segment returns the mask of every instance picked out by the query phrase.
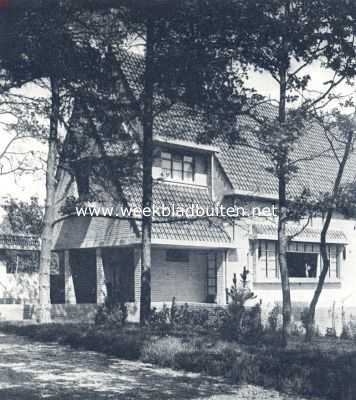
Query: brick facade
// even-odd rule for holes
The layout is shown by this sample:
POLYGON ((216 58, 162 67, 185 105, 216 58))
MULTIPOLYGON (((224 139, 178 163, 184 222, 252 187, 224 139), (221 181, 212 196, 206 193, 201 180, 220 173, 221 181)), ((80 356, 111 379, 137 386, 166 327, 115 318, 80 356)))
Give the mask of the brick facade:
POLYGON ((207 252, 196 250, 186 250, 189 254, 189 262, 170 262, 166 260, 166 249, 153 249, 152 254, 152 272, 151 276, 152 286, 152 302, 170 302, 174 296, 177 301, 198 302, 205 302, 207 297, 207 252))

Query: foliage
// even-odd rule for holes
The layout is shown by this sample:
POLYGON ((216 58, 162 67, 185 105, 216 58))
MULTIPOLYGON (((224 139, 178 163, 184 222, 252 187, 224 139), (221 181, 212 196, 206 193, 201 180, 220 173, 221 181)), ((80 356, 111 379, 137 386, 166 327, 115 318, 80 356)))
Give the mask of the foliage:
POLYGON ((128 312, 127 311, 127 306, 124 304, 114 304, 106 300, 104 304, 99 307, 96 313, 95 318, 95 325, 100 326, 117 327, 115 328, 121 327, 125 324, 127 317, 128 312))
POLYGON ((228 304, 228 318, 225 319, 225 323, 222 329, 225 337, 234 340, 243 340, 253 336, 261 330, 261 319, 260 321, 261 314, 260 305, 254 306, 247 313, 245 305, 248 300, 256 299, 256 297, 247 284, 247 278, 249 271, 244 267, 243 273, 240 274, 241 280, 240 285, 237 285, 237 281, 236 274, 234 274, 232 287, 226 292, 230 301, 228 304))
POLYGON ((140 355, 142 345, 144 338, 144 334, 136 330, 128 330, 126 331, 118 330, 114 327, 99 327, 89 324, 64 324, 56 323, 36 325, 29 324, 21 325, 5 324, 0 327, 4 332, 13 333, 30 338, 37 341, 48 342, 57 342, 77 348, 84 348, 82 349, 97 351, 126 359, 138 359, 140 355))
POLYGON ((354 343, 330 338, 320 338, 312 344, 306 344, 297 338, 292 340, 289 348, 285 349, 273 344, 269 344, 263 335, 259 344, 239 346, 232 342, 223 342, 205 337, 183 339, 174 337, 158 338, 136 327, 127 326, 122 329, 104 328, 86 324, 46 324, 38 325, 2 323, 0 328, 2 332, 22 335, 38 341, 63 343, 77 348, 97 351, 128 359, 140 359, 160 365, 195 372, 203 372, 212 375, 227 376, 235 383, 247 383, 305 396, 314 396, 336 400, 350 400, 356 397, 356 352, 354 343))
POLYGON ((196 351, 196 346, 193 345, 195 344, 183 342, 181 338, 169 336, 170 337, 160 338, 156 340, 146 342, 142 348, 141 357, 142 361, 160 365, 166 367, 172 367, 175 363, 175 358, 176 354, 181 352, 188 353, 196 351))
POLYGON ((178 307, 173 297, 171 308, 164 304, 161 310, 153 309, 152 308, 150 322, 149 326, 151 330, 156 333, 163 336, 169 334, 170 332, 182 335, 187 335, 196 333, 205 334, 218 334, 225 325, 225 322, 228 317, 227 311, 222 307, 204 308, 205 307, 192 308, 186 303, 178 307))
POLYGON ((343 325, 342 332, 340 336, 340 338, 345 339, 351 339, 356 340, 356 317, 355 317, 351 315, 349 321, 344 323, 343 325))
POLYGON ((277 330, 280 326, 280 318, 282 314, 282 310, 279 304, 277 303, 276 303, 269 313, 268 316, 268 322, 269 328, 272 332, 276 332, 277 330))
POLYGON ((39 203, 38 198, 32 196, 30 202, 22 201, 18 201, 14 199, 10 199, 9 204, 4 208, 6 209, 11 228, 13 233, 28 234, 37 236, 41 235, 43 224, 43 207, 39 203))
POLYGON ((169 308, 165 303, 160 311, 155 308, 152 309, 149 321, 149 325, 152 330, 162 336, 167 335, 170 331, 172 327, 171 320, 170 321, 171 312, 169 308))
POLYGON ((309 310, 308 308, 304 308, 301 313, 301 321, 304 328, 305 329, 307 329, 307 327, 309 319, 309 310))

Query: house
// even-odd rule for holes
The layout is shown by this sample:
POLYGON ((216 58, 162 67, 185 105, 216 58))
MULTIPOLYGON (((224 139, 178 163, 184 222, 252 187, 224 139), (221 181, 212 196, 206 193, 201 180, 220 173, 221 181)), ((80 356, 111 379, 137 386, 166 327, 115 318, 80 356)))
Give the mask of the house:
POLYGON ((38 237, 29 235, 15 234, 12 230, 10 225, 6 217, 6 212, 2 205, 0 208, 0 320, 16 320, 31 319, 33 316, 34 305, 38 300, 38 281, 39 259, 40 241, 38 237))
MULTIPOLYGON (((151 292, 153 307, 168 303, 175 297, 178 302, 186 302, 193 305, 226 304, 226 288, 231 286, 233 275, 241 273, 245 266, 250 271, 249 284, 262 302, 265 311, 281 300, 280 278, 276 252, 277 237, 276 218, 273 214, 257 213, 252 215, 251 211, 273 209, 277 201, 277 180, 267 170, 269 161, 262 152, 241 146, 230 147, 221 139, 212 144, 201 144, 198 139, 203 130, 204 123, 201 114, 192 112, 185 104, 174 104, 155 117, 154 128, 155 157, 153 169, 155 205, 178 205, 184 208, 197 205, 210 210, 219 205, 226 207, 241 207, 250 211, 250 215, 236 219, 208 217, 165 221, 161 217, 154 220, 152 236, 152 253, 151 292)), ((104 156, 89 139, 80 148, 80 156, 63 162, 64 168, 60 171, 57 195, 58 213, 55 228, 54 251, 58 256, 60 268, 51 289, 55 316, 75 315, 75 309, 90 313, 109 296, 118 301, 128 303, 129 320, 137 322, 140 293, 140 226, 134 218, 126 217, 119 205, 134 208, 140 205, 141 189, 139 182, 118 182, 119 189, 100 177, 100 173, 91 174, 92 160, 104 156), (109 217, 102 211, 94 216, 63 212, 63 206, 69 197, 87 198, 91 189, 95 194, 95 205, 114 207, 114 216, 109 217)), ((351 313, 356 305, 355 285, 356 247, 355 220, 339 214, 332 221, 327 240, 331 261, 331 266, 320 301, 320 311, 317 317, 319 325, 324 328, 331 324, 331 313, 342 306, 351 313)), ((305 229, 301 230, 302 223, 289 224, 288 229, 295 236, 289 245, 288 256, 292 299, 295 310, 299 310, 311 300, 321 266, 319 243, 322 218, 314 218, 305 229)), ((306 188, 316 193, 329 191, 338 164, 328 149, 321 128, 312 122, 296 150, 296 157, 300 158, 298 175, 289 184, 288 190, 290 197, 306 188)), ((126 54, 121 58, 119 79, 121 93, 129 92, 138 98, 141 89, 142 62, 139 56, 126 54)), ((83 133, 91 127, 79 123, 82 119, 80 103, 73 114, 68 149, 86 137, 83 133)), ((104 155, 112 160, 121 154, 120 140, 111 135, 103 138, 104 155)), ((355 154, 347 165, 346 179, 352 180, 356 169, 355 154)), ((262 109, 267 115, 275 112, 273 106, 267 105, 262 109)), ((134 129, 140 130, 140 121, 135 121, 134 129)))

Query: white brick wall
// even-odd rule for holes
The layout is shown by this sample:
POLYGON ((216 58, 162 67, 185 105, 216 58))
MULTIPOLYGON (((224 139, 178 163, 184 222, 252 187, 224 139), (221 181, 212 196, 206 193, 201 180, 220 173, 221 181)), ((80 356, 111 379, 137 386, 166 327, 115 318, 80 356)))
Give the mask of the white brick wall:
POLYGON ((152 269, 151 278, 152 286, 151 290, 152 302, 162 302, 160 301, 171 302, 173 295, 179 301, 204 302, 207 296, 207 254, 203 251, 189 251, 189 263, 173 262, 166 261, 166 250, 153 249, 152 256, 152 269))

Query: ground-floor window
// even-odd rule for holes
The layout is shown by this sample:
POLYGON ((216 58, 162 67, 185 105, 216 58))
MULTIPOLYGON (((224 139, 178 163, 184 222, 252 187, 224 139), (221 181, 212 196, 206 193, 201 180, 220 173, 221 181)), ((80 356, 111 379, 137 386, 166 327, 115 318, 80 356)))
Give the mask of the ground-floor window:
MULTIPOLYGON (((292 242, 288 244, 287 257, 287 264, 290 278, 317 278, 322 268, 322 259, 320 253, 320 247, 318 243, 292 242)), ((259 240, 254 243, 254 255, 255 277, 259 280, 267 281, 279 278, 278 249, 278 242, 271 240, 259 240)), ((340 279, 340 272, 344 247, 343 245, 335 244, 329 244, 327 248, 329 256, 330 264, 328 278, 335 279, 340 279)))
POLYGON ((304 277, 313 278, 317 277, 318 254, 289 252, 287 254, 287 262, 289 274, 290 277, 304 277))
POLYGON ((211 302, 211 303, 215 302, 216 298, 217 290, 217 262, 216 257, 217 257, 215 252, 210 252, 208 253, 207 274, 207 302, 211 302))

